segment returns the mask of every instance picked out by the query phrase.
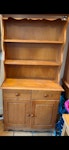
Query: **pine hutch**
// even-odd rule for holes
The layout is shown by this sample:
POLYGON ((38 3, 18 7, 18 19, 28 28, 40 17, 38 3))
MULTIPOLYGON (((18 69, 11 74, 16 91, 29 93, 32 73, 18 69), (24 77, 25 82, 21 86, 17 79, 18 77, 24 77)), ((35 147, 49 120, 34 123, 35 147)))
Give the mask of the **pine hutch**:
POLYGON ((68 20, 67 16, 60 15, 34 14, 22 14, 17 15, 13 14, 3 14, 2 17, 2 40, 1 38, 2 44, 2 50, 4 58, 4 80, 1 87, 3 92, 3 98, 4 120, 4 129, 7 130, 41 130, 54 129, 56 121, 60 96, 63 89, 60 84, 60 71, 63 60, 63 55, 64 47, 66 40, 66 29, 68 20))

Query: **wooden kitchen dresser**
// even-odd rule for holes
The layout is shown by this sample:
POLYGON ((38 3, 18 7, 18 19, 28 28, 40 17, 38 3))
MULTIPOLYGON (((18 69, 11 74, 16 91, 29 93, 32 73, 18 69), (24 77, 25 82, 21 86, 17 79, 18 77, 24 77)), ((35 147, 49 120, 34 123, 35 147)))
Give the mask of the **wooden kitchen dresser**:
POLYGON ((41 130, 54 129, 56 121, 60 96, 63 89, 60 84, 60 71, 63 60, 63 53, 64 47, 66 40, 66 29, 68 21, 67 16, 47 15, 35 15, 30 14, 16 15, 10 15, 12 14, 4 15, 3 13, 2 20, 2 48, 4 59, 4 70, 5 75, 4 80, 2 85, 3 97, 4 119, 4 129, 7 130, 11 129, 12 130, 41 130))

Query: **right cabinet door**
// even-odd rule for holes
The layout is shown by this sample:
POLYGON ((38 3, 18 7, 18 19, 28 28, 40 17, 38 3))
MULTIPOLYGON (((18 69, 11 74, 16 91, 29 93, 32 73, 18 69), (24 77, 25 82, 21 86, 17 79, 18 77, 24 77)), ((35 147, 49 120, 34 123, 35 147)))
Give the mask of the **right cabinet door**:
POLYGON ((50 129, 48 128, 52 129, 51 128, 53 129, 55 126, 56 120, 58 109, 58 101, 56 100, 33 100, 32 103, 32 107, 31 120, 31 124, 33 129, 42 129, 40 130, 45 129, 50 129))

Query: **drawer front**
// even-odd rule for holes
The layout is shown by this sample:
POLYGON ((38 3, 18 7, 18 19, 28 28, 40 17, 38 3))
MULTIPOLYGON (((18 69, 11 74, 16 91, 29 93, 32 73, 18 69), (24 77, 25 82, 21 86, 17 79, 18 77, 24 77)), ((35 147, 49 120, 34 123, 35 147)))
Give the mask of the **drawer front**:
POLYGON ((31 98, 31 91, 27 90, 3 90, 3 94, 4 98, 13 98, 21 100, 30 100, 31 98))
POLYGON ((48 91, 32 91, 32 99, 35 100, 43 100, 41 99, 46 100, 59 100, 60 98, 60 92, 56 92, 48 91))

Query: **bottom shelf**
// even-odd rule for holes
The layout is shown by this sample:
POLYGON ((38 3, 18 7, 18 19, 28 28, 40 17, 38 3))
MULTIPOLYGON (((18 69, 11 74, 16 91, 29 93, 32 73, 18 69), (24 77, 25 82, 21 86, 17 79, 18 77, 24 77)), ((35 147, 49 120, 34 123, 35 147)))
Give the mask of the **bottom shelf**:
POLYGON ((56 91, 64 91, 62 87, 60 87, 62 86, 57 83, 53 81, 49 80, 45 80, 31 79, 18 79, 8 78, 6 79, 5 80, 2 85, 1 88, 4 89, 27 89, 31 90, 29 89, 34 90, 46 90, 49 91, 47 90, 56 91))

